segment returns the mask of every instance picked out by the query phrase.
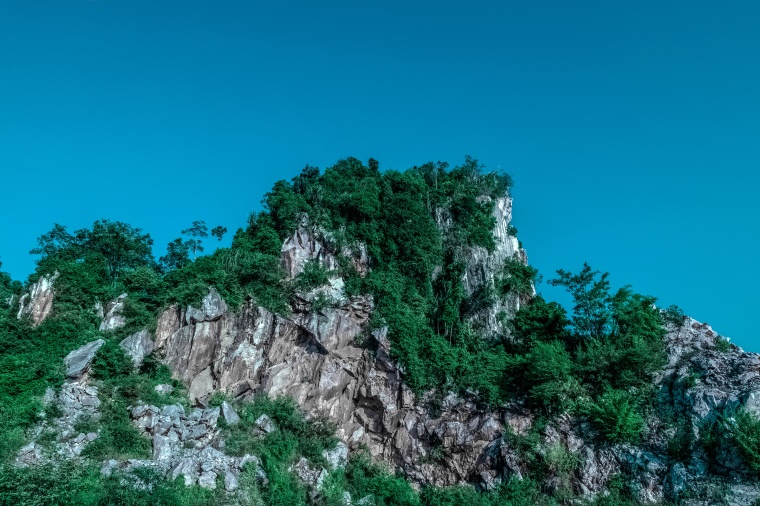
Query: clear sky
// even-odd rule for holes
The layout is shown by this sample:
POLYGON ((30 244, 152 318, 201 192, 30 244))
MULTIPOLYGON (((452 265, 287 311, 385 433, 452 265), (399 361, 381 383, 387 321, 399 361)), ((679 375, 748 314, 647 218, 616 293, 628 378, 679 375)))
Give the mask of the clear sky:
MULTIPOLYGON (((760 352, 760 333, 755 322, 760 282, 757 193, 760 183, 760 1, 636 1, 428 2, 192 0, 1 0, 0 11, 0 260, 16 279, 25 279, 32 270, 34 239, 58 222, 76 230, 100 218, 126 221, 153 234, 157 255, 196 218, 237 229, 275 180, 293 177, 306 163, 323 168, 346 156, 379 159, 382 168, 404 169, 427 161, 461 162, 468 153, 490 168, 507 170, 515 178, 515 223, 531 261, 548 279, 558 267, 577 271, 584 261, 611 273, 613 284, 632 284, 637 291, 658 296, 662 305, 676 304, 746 349, 760 352)), ((546 282, 538 287, 549 299, 559 296, 546 282)))

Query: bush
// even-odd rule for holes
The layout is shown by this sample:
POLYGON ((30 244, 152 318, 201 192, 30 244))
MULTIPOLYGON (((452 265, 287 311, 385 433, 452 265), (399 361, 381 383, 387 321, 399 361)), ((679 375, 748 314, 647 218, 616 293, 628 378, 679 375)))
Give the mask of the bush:
POLYGON ((749 469, 756 473, 760 473, 760 418, 745 409, 740 409, 731 417, 725 420, 733 438, 741 453, 745 463, 749 469))
POLYGON ((586 415, 605 439, 612 443, 638 443, 644 428, 644 419, 638 411, 638 406, 634 397, 622 390, 609 389, 594 402, 587 405, 584 410, 586 415))

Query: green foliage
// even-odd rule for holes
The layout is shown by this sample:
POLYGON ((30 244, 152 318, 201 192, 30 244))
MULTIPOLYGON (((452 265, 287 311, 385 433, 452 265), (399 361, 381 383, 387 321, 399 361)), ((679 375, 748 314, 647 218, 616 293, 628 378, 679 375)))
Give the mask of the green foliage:
POLYGON ((208 237, 208 230, 204 220, 198 220, 193 222, 192 226, 182 231, 181 233, 189 237, 185 242, 188 248, 193 254, 193 258, 196 258, 198 252, 203 252, 204 250, 202 243, 203 238, 208 237))
POLYGON ((673 326, 680 327, 683 323, 685 315, 682 309, 676 305, 672 305, 662 311, 662 316, 663 320, 673 326))
POLYGON ((538 273, 537 269, 528 265, 524 265, 522 261, 515 257, 507 260, 499 277, 498 282, 497 290, 501 295, 505 295, 509 293, 514 293, 525 296, 529 296, 532 294, 534 285, 537 279, 538 273))
POLYGON ((745 409, 740 409, 731 417, 727 417, 726 424, 734 440, 742 455, 744 461, 748 468, 756 473, 760 473, 760 418, 745 409))
POLYGON ((296 278, 294 281, 294 287, 301 292, 307 292, 313 289, 326 285, 328 282, 328 271, 323 267, 319 261, 315 260, 311 260, 305 263, 303 270, 296 278))
POLYGON ((306 419, 291 398, 280 398, 272 399, 261 395, 252 402, 239 405, 240 424, 227 427, 226 446, 227 451, 235 455, 243 455, 247 453, 258 455, 266 462, 286 463, 292 461, 297 455, 301 455, 313 462, 324 463, 323 451, 333 447, 337 442, 334 425, 325 418, 306 419), (259 437, 255 422, 264 413, 272 419, 278 430, 268 434, 263 438, 259 437))
POLYGON ((606 440, 615 443, 637 443, 640 439, 645 426, 643 418, 639 411, 636 399, 625 391, 609 389, 595 401, 585 406, 584 410, 589 419, 606 440))
POLYGON ((50 318, 33 328, 28 320, 17 320, 12 311, 0 311, 0 463, 8 460, 23 443, 25 431, 37 422, 42 409, 41 399, 47 387, 59 388, 64 379, 63 358, 69 351, 98 337, 92 315, 79 311, 68 313, 64 317, 50 318))
POLYGON ((371 494, 376 506, 420 506, 420 500, 418 496, 406 480, 393 474, 383 466, 373 462, 368 452, 359 451, 352 454, 345 468, 346 487, 353 497, 361 498, 371 494))
POLYGON ((153 242, 149 234, 142 234, 140 229, 121 222, 112 222, 108 220, 97 220, 90 229, 79 229, 73 236, 66 231, 66 227, 56 224, 52 230, 38 239, 38 247, 32 250, 31 253, 41 255, 37 271, 42 274, 56 270, 56 265, 62 262, 77 262, 88 261, 92 263, 100 263, 105 267, 109 279, 114 283, 123 272, 141 266, 153 264, 151 248, 153 242))
POLYGON ((556 286, 564 286, 573 298, 575 305, 572 321, 575 333, 582 338, 591 338, 600 339, 611 332, 611 313, 608 274, 597 271, 592 271, 589 265, 584 263, 582 271, 576 275, 561 269, 557 271, 558 278, 549 280, 549 284, 556 286))
POLYGON ((684 417, 676 420, 674 424, 675 430, 672 436, 668 438, 666 450, 671 459, 677 461, 688 462, 691 455, 691 449, 695 441, 694 434, 690 421, 684 417))
POLYGON ((3 464, 0 468, 0 506, 186 506, 221 506, 228 503, 223 490, 210 491, 195 487, 188 488, 179 480, 172 482, 166 480, 147 469, 136 471, 137 479, 130 476, 114 475, 110 477, 101 477, 97 466, 77 461, 64 461, 56 463, 23 468, 3 464), (140 486, 131 486, 130 482, 140 486))
POLYGON ((714 345, 716 350, 721 352, 726 353, 730 351, 734 348, 734 344, 733 346, 728 339, 723 336, 718 335, 715 339, 715 343, 714 345))

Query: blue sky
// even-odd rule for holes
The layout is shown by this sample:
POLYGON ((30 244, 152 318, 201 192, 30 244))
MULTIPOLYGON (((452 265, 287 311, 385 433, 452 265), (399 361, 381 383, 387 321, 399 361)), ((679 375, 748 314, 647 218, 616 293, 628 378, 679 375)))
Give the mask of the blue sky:
MULTIPOLYGON (((748 350, 760 351, 760 337, 754 321, 760 281, 757 191, 760 181, 760 8, 757 1, 401 2, 296 2, 125 0, 3 0, 0 4, 0 255, 4 269, 23 280, 32 271, 34 239, 58 222, 75 229, 101 218, 126 221, 153 234, 157 254, 195 219, 239 228, 275 180, 293 177, 306 163, 323 168, 346 156, 379 159, 382 168, 402 169, 431 160, 458 163, 469 153, 490 168, 507 170, 515 178, 515 223, 532 262, 548 279, 558 267, 577 271, 584 261, 611 273, 612 281, 658 297, 663 305, 676 304, 748 350)), ((546 282, 538 287, 549 298, 561 296, 546 282)))

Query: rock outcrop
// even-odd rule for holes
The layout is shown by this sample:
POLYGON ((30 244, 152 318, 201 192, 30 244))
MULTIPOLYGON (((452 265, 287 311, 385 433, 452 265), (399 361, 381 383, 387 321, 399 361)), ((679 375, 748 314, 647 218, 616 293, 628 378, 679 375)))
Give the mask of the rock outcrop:
POLYGON ((80 379, 88 372, 91 364, 98 350, 106 341, 99 339, 87 344, 71 352, 63 359, 66 367, 66 377, 72 379, 80 379))
POLYGON ((120 346, 131 359, 135 367, 138 368, 143 362, 144 358, 152 352, 154 348, 154 344, 152 336, 150 332, 146 330, 143 330, 129 336, 120 342, 120 346))
POLYGON ((100 331, 107 331, 116 329, 122 327, 126 321, 122 313, 127 295, 128 294, 124 293, 114 300, 108 303, 105 308, 105 311, 102 322, 99 328, 100 331))
POLYGON ((53 275, 47 275, 40 277, 38 281, 29 287, 29 293, 23 294, 19 301, 19 310, 17 314, 17 318, 21 318, 26 315, 30 316, 34 325, 38 325, 47 318, 52 310, 52 306, 55 292, 54 289, 54 284, 60 274, 56 271, 53 275))
POLYGON ((175 479, 181 476, 187 486, 198 485, 204 488, 216 489, 218 478, 222 481, 227 492, 234 492, 238 487, 240 471, 247 465, 255 466, 255 471, 260 481, 266 482, 267 478, 257 457, 250 455, 235 457, 225 454, 223 450, 224 444, 220 437, 218 422, 221 415, 225 416, 227 423, 235 423, 239 418, 229 405, 224 411, 219 408, 195 409, 186 414, 184 407, 177 404, 160 407, 149 405, 139 405, 133 408, 130 414, 136 425, 152 439, 152 459, 146 460, 108 461, 100 472, 110 475, 114 470, 127 471, 147 467, 155 470, 171 479, 175 479))

